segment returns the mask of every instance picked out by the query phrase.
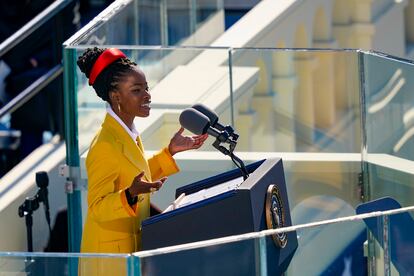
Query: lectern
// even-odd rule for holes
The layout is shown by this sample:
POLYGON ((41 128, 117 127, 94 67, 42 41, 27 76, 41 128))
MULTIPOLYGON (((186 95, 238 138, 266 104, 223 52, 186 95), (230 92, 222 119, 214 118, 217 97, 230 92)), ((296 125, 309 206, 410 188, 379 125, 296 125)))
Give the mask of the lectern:
MULTIPOLYGON (((269 159, 251 164, 246 167, 250 176, 244 181, 240 170, 233 170, 177 189, 175 202, 163 213, 152 217, 142 222, 142 245, 145 250, 223 237, 291 225, 291 221, 282 160, 278 159, 269 159)), ((263 240, 253 239, 160 255, 141 259, 144 275, 256 275, 266 269, 268 275, 281 275, 287 268, 297 247, 297 239, 296 232, 290 232, 285 234, 269 236, 263 240)))

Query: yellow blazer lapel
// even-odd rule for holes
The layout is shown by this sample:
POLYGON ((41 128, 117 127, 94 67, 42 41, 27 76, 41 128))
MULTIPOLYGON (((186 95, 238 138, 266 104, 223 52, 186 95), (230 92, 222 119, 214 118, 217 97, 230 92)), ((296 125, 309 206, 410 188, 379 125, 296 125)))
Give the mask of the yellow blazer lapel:
POLYGON ((117 142, 121 144, 122 152, 127 159, 137 168, 144 171, 146 176, 147 180, 150 180, 151 176, 148 164, 143 151, 142 150, 142 144, 135 144, 132 139, 126 131, 111 115, 107 114, 103 124, 103 128, 108 128, 113 134, 117 142))
POLYGON ((139 136, 138 136, 136 140, 136 142, 140 151, 141 151, 144 156, 144 148, 141 140, 139 136))
MULTIPOLYGON (((135 148, 130 145, 130 143, 125 143, 127 144, 123 144, 122 151, 126 158, 134 165, 138 168, 145 170, 146 165, 146 161, 145 159, 139 151, 138 147, 136 145, 135 148)), ((122 143, 122 141, 118 141, 121 143, 122 143)))

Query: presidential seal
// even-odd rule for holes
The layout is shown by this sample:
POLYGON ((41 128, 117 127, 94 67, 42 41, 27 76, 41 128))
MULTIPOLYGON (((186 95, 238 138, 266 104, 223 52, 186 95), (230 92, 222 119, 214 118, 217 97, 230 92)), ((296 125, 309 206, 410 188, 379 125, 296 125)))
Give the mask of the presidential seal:
MULTIPOLYGON (((270 184, 267 190, 266 197, 266 204, 265 208, 267 229, 272 229, 281 228, 285 226, 285 211, 283 205, 283 201, 278 188, 275 184, 270 184)), ((282 233, 280 234, 275 234, 271 236, 277 247, 283 248, 287 245, 287 233, 282 233)))

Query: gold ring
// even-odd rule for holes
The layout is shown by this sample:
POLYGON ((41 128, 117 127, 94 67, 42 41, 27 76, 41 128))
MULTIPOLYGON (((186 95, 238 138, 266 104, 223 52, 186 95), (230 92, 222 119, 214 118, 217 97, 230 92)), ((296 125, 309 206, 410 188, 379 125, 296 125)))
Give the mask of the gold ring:
POLYGON ((158 190, 157 189, 153 187, 151 187, 150 190, 150 192, 154 192, 158 190))

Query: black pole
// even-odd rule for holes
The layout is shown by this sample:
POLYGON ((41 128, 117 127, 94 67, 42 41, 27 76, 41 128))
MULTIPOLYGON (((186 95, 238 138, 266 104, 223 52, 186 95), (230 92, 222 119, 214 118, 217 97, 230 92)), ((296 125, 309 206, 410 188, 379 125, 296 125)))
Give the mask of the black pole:
POLYGON ((28 196, 25 200, 23 204, 19 206, 18 211, 18 215, 21 217, 25 217, 27 236, 27 242, 28 252, 33 252, 32 228, 33 224, 33 220, 32 215, 34 210, 35 211, 39 206, 38 195, 35 196, 31 198, 29 197, 28 196))
POLYGON ((33 223, 32 214, 30 213, 25 216, 26 223, 27 237, 27 244, 28 252, 33 252, 33 248, 32 233, 32 227, 33 223))

